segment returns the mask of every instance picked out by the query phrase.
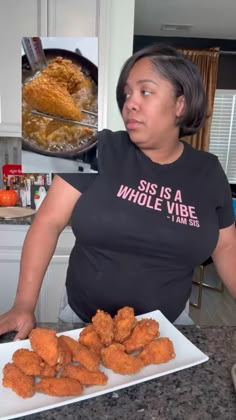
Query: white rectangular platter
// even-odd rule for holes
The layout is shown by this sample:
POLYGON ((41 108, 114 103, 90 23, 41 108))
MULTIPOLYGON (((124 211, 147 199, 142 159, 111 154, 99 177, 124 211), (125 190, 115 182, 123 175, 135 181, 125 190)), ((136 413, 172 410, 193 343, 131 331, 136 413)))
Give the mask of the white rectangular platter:
MULTIPOLYGON (((167 337, 171 339, 174 345, 176 357, 167 363, 146 366, 138 373, 131 375, 118 375, 101 365, 101 369, 108 375, 108 383, 104 386, 93 386, 85 388, 81 396, 75 397, 52 397, 44 394, 36 393, 33 397, 25 399, 20 398, 10 389, 2 386, 2 370, 6 363, 11 362, 11 355, 19 348, 31 348, 29 340, 25 340, 0 344, 0 419, 4 420, 16 418, 50 409, 72 403, 95 397, 143 382, 200 364, 208 360, 208 356, 202 352, 192 343, 172 324, 167 319, 160 311, 154 311, 136 317, 137 319, 150 318, 157 320, 159 323, 160 333, 160 337, 167 337)), ((60 333, 69 336, 75 339, 78 339, 81 329, 60 333)))

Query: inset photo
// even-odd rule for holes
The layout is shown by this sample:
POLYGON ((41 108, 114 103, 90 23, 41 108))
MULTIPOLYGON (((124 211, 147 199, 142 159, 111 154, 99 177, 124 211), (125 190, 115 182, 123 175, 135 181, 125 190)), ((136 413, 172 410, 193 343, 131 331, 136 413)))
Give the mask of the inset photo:
POLYGON ((98 116, 98 38, 94 37, 22 37, 22 171, 30 172, 96 172, 96 152, 98 116))

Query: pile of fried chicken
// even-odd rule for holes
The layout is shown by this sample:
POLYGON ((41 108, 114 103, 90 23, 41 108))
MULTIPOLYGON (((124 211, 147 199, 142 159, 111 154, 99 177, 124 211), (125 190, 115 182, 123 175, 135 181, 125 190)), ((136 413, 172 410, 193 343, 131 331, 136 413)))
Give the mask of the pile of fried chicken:
POLYGON ((78 340, 62 334, 57 336, 56 331, 52 329, 36 328, 31 331, 29 338, 32 350, 22 348, 15 351, 12 356, 12 362, 5 365, 3 369, 3 386, 11 388, 16 394, 23 398, 31 397, 37 392, 47 394, 51 396, 65 396, 80 395, 83 391, 83 387, 94 385, 106 385, 109 377, 99 368, 102 364, 107 368, 118 374, 131 374, 139 372, 141 368, 150 364, 157 364, 166 362, 175 357, 175 353, 172 341, 166 337, 159 338, 159 325, 156 320, 145 318, 138 321, 135 317, 133 308, 127 306, 120 309, 113 318, 106 312, 98 310, 92 320, 80 333, 78 340))

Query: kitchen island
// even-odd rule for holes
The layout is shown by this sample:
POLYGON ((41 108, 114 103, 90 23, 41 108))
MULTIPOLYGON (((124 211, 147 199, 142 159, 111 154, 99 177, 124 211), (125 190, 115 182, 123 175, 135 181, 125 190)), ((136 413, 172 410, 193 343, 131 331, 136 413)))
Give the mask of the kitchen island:
MULTIPOLYGON (((104 395, 24 417, 20 417, 21 420, 73 420, 77 419, 90 420, 120 420, 124 419, 135 420, 236 420, 236 395, 231 376, 231 369, 236 360, 236 327, 216 327, 178 326, 178 328, 192 343, 209 356, 209 362, 149 381, 104 395)), ((50 323, 45 324, 40 323, 39 326, 54 328, 58 331, 65 331, 82 327, 78 324, 50 323)), ((0 343, 12 340, 13 334, 0 335, 0 343)))

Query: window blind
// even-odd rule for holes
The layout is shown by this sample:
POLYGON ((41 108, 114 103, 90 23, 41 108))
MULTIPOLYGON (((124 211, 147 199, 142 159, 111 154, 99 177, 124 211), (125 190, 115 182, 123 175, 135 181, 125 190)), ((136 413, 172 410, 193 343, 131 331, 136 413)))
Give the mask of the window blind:
POLYGON ((214 104, 210 136, 210 144, 209 151, 217 155, 228 178, 229 183, 236 184, 236 91, 230 90, 229 91, 223 90, 216 90, 214 104))

